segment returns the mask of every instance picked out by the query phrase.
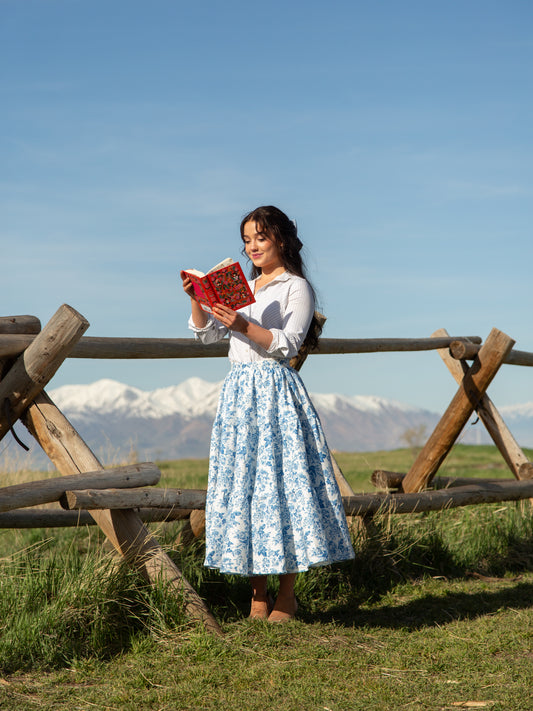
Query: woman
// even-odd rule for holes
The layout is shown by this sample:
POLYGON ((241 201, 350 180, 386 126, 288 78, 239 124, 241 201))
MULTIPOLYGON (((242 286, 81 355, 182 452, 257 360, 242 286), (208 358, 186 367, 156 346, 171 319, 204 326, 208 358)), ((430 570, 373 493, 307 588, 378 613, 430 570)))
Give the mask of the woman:
POLYGON ((314 291, 306 279, 300 251, 302 247, 295 224, 279 208, 264 206, 252 211, 241 221, 241 235, 245 253, 252 263, 251 288, 257 301, 237 312, 224 305, 215 306, 212 315, 205 312, 196 301, 191 281, 182 273, 184 291, 191 297, 190 327, 204 344, 215 342, 229 334, 231 369, 223 384, 212 434, 206 507, 206 566, 216 568, 222 572, 250 576, 252 590, 250 617, 278 622, 292 619, 298 610, 294 590, 296 574, 312 567, 352 558, 354 554, 330 455, 320 422, 299 375, 289 364, 306 338, 314 317, 314 291), (274 606, 267 593, 267 577, 270 573, 279 575, 279 591, 274 606))

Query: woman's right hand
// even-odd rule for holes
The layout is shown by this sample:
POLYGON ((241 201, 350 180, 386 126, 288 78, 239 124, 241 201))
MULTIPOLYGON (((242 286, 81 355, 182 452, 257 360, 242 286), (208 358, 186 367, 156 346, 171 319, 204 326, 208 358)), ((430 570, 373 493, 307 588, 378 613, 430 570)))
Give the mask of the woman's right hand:
POLYGON ((196 301, 195 293, 193 284, 190 279, 184 271, 180 271, 180 276, 182 279, 182 284, 184 292, 193 300, 196 301))
POLYGON ((193 284, 184 271, 180 271, 180 276, 182 279, 184 292, 191 298, 191 313, 194 325, 200 328, 204 328, 208 321, 207 313, 203 310, 200 304, 196 298, 193 284))

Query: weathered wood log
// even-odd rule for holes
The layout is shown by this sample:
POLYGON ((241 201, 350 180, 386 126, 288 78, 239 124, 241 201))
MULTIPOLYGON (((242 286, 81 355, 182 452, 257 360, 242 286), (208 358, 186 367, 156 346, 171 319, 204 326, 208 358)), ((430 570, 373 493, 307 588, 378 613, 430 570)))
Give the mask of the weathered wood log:
POLYGON ((0 381, 0 440, 4 437, 14 422, 50 380, 75 344, 89 326, 88 321, 70 306, 64 304, 58 310, 26 350, 17 359, 0 381))
POLYGON ((99 337, 88 337, 81 341, 77 350, 73 351, 72 358, 117 359, 140 359, 185 358, 218 357, 227 356, 229 346, 227 342, 223 342, 207 345, 202 344, 194 339, 137 338, 99 337), (212 348, 214 353, 209 354, 212 348))
MULTIPOLYGON (((228 344, 224 342, 206 345, 192 339, 96 337, 83 337, 68 356, 72 358, 119 359, 199 358, 226 357, 228 352, 228 344)), ((419 351, 433 350, 439 347, 449 347, 452 342, 461 341, 461 337, 447 337, 439 341, 427 338, 416 339, 410 338, 329 339, 325 338, 320 339, 317 349, 313 350, 311 354, 336 354, 419 351)), ((34 336, 0 334, 0 356, 15 356, 19 354, 32 343, 34 336)), ((475 336, 464 338, 475 343, 480 343, 482 338, 475 336)))
MULTIPOLYGON (((68 511, 60 509, 35 509, 14 510, 0 514, 0 529, 57 528, 98 525, 92 515, 87 511, 68 511)), ((184 509, 169 509, 151 508, 149 509, 140 509, 136 511, 141 520, 146 523, 161 523, 186 519, 192 511, 184 509)))
POLYGON ((343 497, 344 508, 347 515, 355 515, 366 516, 378 513, 410 513, 428 511, 433 511, 469 505, 519 500, 529 498, 533 495, 533 481, 527 480, 518 481, 514 480, 483 482, 480 486, 473 484, 445 489, 431 490, 410 494, 403 493, 379 495, 375 494, 362 494, 351 497, 343 497))
POLYGON ((130 509, 144 507, 162 508, 205 509, 206 490, 187 490, 164 488, 143 488, 132 489, 101 489, 67 490, 60 500, 62 507, 68 510, 77 509, 89 510, 100 509, 130 509))
POLYGON ((197 538, 203 535, 205 531, 206 520, 205 511, 204 509, 195 509, 191 511, 190 515, 176 538, 176 543, 181 546, 188 546, 197 538))
POLYGON ((195 509, 191 511, 189 519, 185 524, 179 533, 177 539, 177 543, 180 545, 189 545, 197 538, 203 535, 205 531, 206 520, 205 511, 204 509, 195 509))
MULTIPOLYGON (((40 320, 34 316, 23 315, 14 316, 0 317, 0 334, 9 334, 12 336, 16 334, 36 334, 40 332, 41 328, 40 320)), ((11 355, 9 350, 5 355, 0 348, 0 379, 2 378, 10 365, 10 361, 23 351, 18 349, 17 352, 11 355)), ((26 342, 25 348, 30 343, 26 342)))
POLYGON ((318 347, 313 353, 327 354, 356 353, 393 352, 412 352, 433 350, 437 347, 448 347, 450 342, 465 340, 477 343, 481 343, 481 338, 477 336, 465 337, 445 338, 438 345, 429 338, 384 338, 350 339, 330 339, 324 338, 319 341, 318 347))
POLYGON ((514 479, 504 479, 496 477, 462 477, 444 476, 436 475, 432 481, 432 488, 436 490, 443 489, 467 486, 471 485, 483 487, 492 485, 493 483, 497 484, 506 482, 511 483, 515 481, 514 479))
POLYGON ((463 428, 485 392, 514 343, 513 339, 497 329, 492 330, 474 362, 465 375, 455 396, 423 448, 403 481, 403 489, 406 493, 419 491, 427 486, 452 447, 463 428))
MULTIPOLYGON (((519 500, 533 496, 533 480, 479 480, 471 480, 470 484, 446 489, 432 490, 410 494, 403 493, 382 495, 364 494, 342 497, 344 509, 347 515, 357 515, 362 516, 381 512, 410 513, 418 511, 427 511, 476 504, 519 500)), ((107 506, 111 503, 121 505, 136 503, 134 499, 138 491, 133 490, 116 492, 103 490, 94 490, 90 492, 68 492, 67 496, 74 495, 73 503, 82 506, 107 506), (131 501, 123 503, 118 496, 126 495, 131 501)), ((177 506, 187 498, 194 501, 195 508, 200 508, 202 501, 205 505, 206 490, 175 490, 177 506)), ((159 490, 150 489, 145 493, 156 492, 159 490)), ((138 502, 143 501, 143 496, 138 496, 138 502)), ((166 490, 169 499, 171 490, 166 490)))
MULTIPOLYGON (((455 341, 450 344, 449 350, 453 358, 461 360, 473 360, 479 352, 480 346, 476 344, 459 341, 455 341)), ((533 367, 533 353, 525 351, 516 350, 512 349, 503 362, 507 364, 533 367)))
MULTIPOLYGON (((465 477, 435 476, 432 481, 432 489, 439 489, 471 485, 482 486, 486 483, 489 484, 510 481, 499 478, 489 477, 465 477)), ((401 489, 403 480, 407 474, 382 470, 375 470, 371 476, 371 481, 377 488, 389 490, 392 489, 401 489)))
MULTIPOLYGON (((166 583, 182 597, 188 615, 193 618, 202 622, 209 631, 221 634, 221 629, 204 602, 184 577, 179 569, 162 549, 146 528, 137 513, 131 510, 103 510, 92 512, 93 517, 109 540, 126 561, 133 565, 149 580, 155 583, 160 581, 166 583)), ((44 392, 39 394, 23 415, 22 420, 60 472, 67 475, 87 471, 103 470, 103 466, 70 423, 44 392)))
POLYGON ((371 476, 371 482, 377 489, 399 489, 402 485, 403 480, 407 473, 399 473, 381 469, 379 470, 374 470, 371 476))
POLYGON ((40 320, 36 316, 22 315, 16 316, 0 317, 0 334, 17 334, 21 333, 26 334, 36 334, 40 332, 41 328, 40 320))
POLYGON ((34 336, 22 333, 17 333, 1 334, 0 332, 0 357, 5 358, 13 358, 19 356, 27 348, 32 344, 35 339, 34 336))
POLYGON ((94 488, 98 489, 142 487, 157 484, 161 476, 161 472, 155 464, 149 462, 118 467, 101 471, 82 473, 29 482, 0 488, 0 512, 58 501, 65 491, 75 488, 94 488))
POLYGON ((519 468, 519 479, 523 480, 528 479, 533 479, 533 463, 528 461, 521 464, 519 468))
MULTIPOLYGON (((69 356, 75 358, 104 359, 155 359, 178 358, 221 357, 228 354, 228 344, 224 342, 206 346, 192 339, 139 338, 100 337, 83 337, 69 356)), ((16 356, 25 350, 34 340, 34 336, 21 334, 0 335, 0 356, 16 356)))
MULTIPOLYGON (((331 461, 335 477, 341 496, 350 496, 356 494, 346 479, 334 455, 330 452, 331 461)), ((350 528, 357 523, 352 516, 347 516, 347 523, 350 528)), ((363 522, 359 521, 360 525, 363 522)))
MULTIPOLYGON (((514 476, 519 479, 526 478, 520 474, 520 466, 528 461, 526 456, 514 438, 497 409, 486 392, 481 398, 475 409, 488 432, 514 476)), ((451 349, 438 349, 438 353, 456 381, 460 384, 468 369, 467 364, 453 358, 450 353, 451 349)), ((442 337, 447 335, 446 329, 438 329, 431 337, 442 337)))

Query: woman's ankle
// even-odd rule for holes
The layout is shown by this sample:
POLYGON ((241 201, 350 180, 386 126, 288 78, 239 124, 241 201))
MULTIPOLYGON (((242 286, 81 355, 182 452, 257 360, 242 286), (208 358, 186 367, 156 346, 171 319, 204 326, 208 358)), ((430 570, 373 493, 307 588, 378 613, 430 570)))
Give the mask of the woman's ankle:
POLYGON ((267 602, 270 598, 269 594, 267 592, 263 593, 254 593, 252 590, 252 600, 258 602, 267 602))
POLYGON ((268 595, 267 586, 267 576, 254 576, 250 578, 250 582, 252 589, 252 599, 257 600, 261 599, 262 600, 267 599, 268 595))
POLYGON ((280 596, 288 599, 295 596, 294 589, 295 588, 296 574, 292 573, 290 574, 284 574, 279 576, 279 584, 278 597, 280 596))

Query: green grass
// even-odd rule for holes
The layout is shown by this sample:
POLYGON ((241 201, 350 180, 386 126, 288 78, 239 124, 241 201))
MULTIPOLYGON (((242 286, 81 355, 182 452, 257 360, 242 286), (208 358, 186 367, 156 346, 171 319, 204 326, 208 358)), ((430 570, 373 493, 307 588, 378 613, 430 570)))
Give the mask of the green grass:
MULTIPOLYGON (((510 503, 412 515, 378 517, 354 531, 355 561, 300 574, 296 582, 300 611, 299 620, 280 626, 246 621, 250 595, 247 580, 203 569, 201 540, 184 550, 175 544, 181 523, 153 526, 164 546, 222 623, 223 637, 210 636, 187 621, 176 598, 162 589, 145 585, 135 573, 117 564, 97 530, 0 531, 0 709, 196 709, 310 709, 338 711, 345 709, 455 709, 470 701, 495 710, 533 709, 530 691, 533 679, 533 515, 527 505, 510 503)), ((416 454, 409 451, 335 455, 355 491, 372 490, 367 481, 375 467, 406 472, 416 454)), ((446 461, 443 475, 509 477, 495 448, 458 446, 446 461)), ((163 485, 197 488, 205 486, 207 461, 162 462, 163 485)))

